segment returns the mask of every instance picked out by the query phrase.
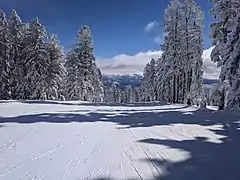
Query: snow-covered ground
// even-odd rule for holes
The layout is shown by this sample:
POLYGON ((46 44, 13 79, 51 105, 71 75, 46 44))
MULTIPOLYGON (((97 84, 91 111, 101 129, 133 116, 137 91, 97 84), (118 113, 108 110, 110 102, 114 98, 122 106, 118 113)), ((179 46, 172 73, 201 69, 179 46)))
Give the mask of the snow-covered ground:
POLYGON ((215 111, 213 107, 206 109, 199 109, 182 105, 139 104, 121 105, 97 104, 74 102, 32 101, 20 102, 16 101, 0 101, 0 180, 71 180, 94 179, 159 179, 168 180, 172 179, 185 180, 211 180, 218 179, 240 180, 240 174, 240 137, 239 114, 215 111))

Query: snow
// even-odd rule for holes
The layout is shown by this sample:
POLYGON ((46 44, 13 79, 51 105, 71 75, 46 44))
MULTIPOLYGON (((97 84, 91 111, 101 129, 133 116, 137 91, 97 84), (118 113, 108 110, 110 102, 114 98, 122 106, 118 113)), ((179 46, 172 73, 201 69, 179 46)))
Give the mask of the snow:
POLYGON ((53 180, 106 179, 186 179, 240 179, 238 172, 240 168, 239 145, 240 132, 239 113, 217 112, 215 107, 208 107, 208 109, 187 106, 179 104, 173 105, 151 104, 129 104, 123 105, 111 104, 97 104, 68 101, 63 102, 53 101, 0 101, 0 180, 26 180, 30 179, 53 180))

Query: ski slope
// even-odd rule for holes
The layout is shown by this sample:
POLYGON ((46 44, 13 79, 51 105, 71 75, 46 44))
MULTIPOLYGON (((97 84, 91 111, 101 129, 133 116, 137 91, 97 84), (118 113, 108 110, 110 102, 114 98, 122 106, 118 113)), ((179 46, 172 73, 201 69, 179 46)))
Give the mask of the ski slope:
POLYGON ((209 180, 218 179, 240 180, 240 173, 240 151, 239 114, 217 111, 212 107, 205 109, 200 109, 183 105, 139 104, 118 105, 110 104, 96 104, 77 102, 35 101, 0 101, 0 180, 73 180, 96 179, 161 179, 165 180, 180 179, 209 180))

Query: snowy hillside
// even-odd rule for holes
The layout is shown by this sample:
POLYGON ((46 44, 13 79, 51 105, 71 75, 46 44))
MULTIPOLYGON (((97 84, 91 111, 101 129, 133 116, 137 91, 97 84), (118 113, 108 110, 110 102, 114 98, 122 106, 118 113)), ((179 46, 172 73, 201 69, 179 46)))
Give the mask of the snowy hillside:
POLYGON ((191 180, 211 180, 215 179, 222 180, 240 180, 240 156, 238 156, 240 148, 239 114, 220 112, 215 111, 213 106, 206 109, 199 109, 182 105, 136 104, 123 105, 95 104, 76 102, 26 101, 22 102, 14 101, 0 101, 0 180, 26 180, 30 179, 53 180, 111 179, 136 179, 191 180))
MULTIPOLYGON (((124 88, 128 86, 135 87, 140 87, 143 76, 139 74, 130 75, 126 74, 127 75, 103 75, 103 81, 105 86, 110 86, 114 83, 116 82, 121 86, 119 87, 124 88)), ((203 79, 204 83, 204 86, 207 88, 211 88, 217 84, 219 84, 219 80, 217 79, 203 79)))
POLYGON ((127 87, 127 86, 136 87, 140 87, 142 79, 143 78, 142 75, 136 74, 132 75, 104 75, 103 77, 103 81, 105 86, 110 86, 114 83, 117 82, 119 85, 121 89, 123 89, 127 87))

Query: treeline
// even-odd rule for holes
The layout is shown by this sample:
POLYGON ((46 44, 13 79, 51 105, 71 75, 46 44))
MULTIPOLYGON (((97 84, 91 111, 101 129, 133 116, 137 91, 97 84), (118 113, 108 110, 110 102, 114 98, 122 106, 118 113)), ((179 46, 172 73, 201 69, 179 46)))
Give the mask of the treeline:
MULTIPOLYGON (((93 101, 120 102, 155 101, 161 101, 173 103, 185 103, 190 100, 194 104, 205 105, 209 100, 204 93, 203 80, 203 62, 202 58, 203 48, 203 14, 200 8, 194 0, 171 0, 165 12, 164 20, 165 19, 164 27, 165 35, 164 42, 161 48, 163 53, 160 59, 153 59, 146 66, 143 73, 144 77, 140 88, 126 88, 124 91, 115 84, 109 87, 104 87, 102 81, 102 75, 100 69, 97 68, 93 51, 93 42, 90 27, 84 26, 78 31, 76 43, 63 59, 63 51, 55 35, 49 35, 46 31, 45 27, 40 24, 37 18, 31 22, 24 24, 14 10, 7 19, 3 11, 0 11, 0 99, 51 99, 55 100, 59 99, 93 101)), ((222 96, 216 101, 222 109, 239 109, 240 105, 240 0, 211 0, 213 7, 211 11, 214 21, 211 26, 213 43, 214 47, 211 56, 212 61, 217 63, 221 70, 220 79, 222 84, 229 84, 220 88, 220 92, 215 93, 217 97, 222 96)))
POLYGON ((63 49, 60 45, 56 36, 48 34, 45 27, 41 24, 37 18, 28 23, 23 23, 15 10, 12 11, 11 15, 7 18, 4 12, 0 9, 0 99, 38 99, 61 100, 65 99, 70 100, 99 101, 103 101, 103 85, 101 79, 101 71, 96 67, 95 58, 93 54, 93 43, 90 28, 84 25, 77 34, 77 42, 66 55, 65 59, 63 59, 63 49))
POLYGON ((142 102, 140 95, 140 88, 138 87, 131 87, 130 85, 123 88, 120 87, 118 83, 114 82, 109 86, 105 86, 104 91, 104 102, 115 103, 129 103, 142 102))
POLYGON ((194 104, 205 105, 203 82, 203 62, 202 58, 203 48, 203 14, 200 8, 194 0, 172 0, 165 12, 165 23, 164 28, 166 35, 162 47, 163 53, 161 58, 157 59, 153 59, 146 66, 143 74, 144 76, 141 88, 141 93, 144 101, 164 101, 174 103, 185 103, 190 99, 194 104))
MULTIPOLYGON (((203 86, 203 63, 202 59, 203 45, 203 39, 202 35, 203 27, 203 13, 197 5, 194 0, 171 0, 169 5, 165 12, 165 31, 166 35, 162 47, 163 53, 162 57, 156 60, 153 59, 145 68, 144 73, 144 77, 141 88, 142 95, 146 101, 162 100, 174 103, 183 103, 190 100, 195 104, 202 104, 206 105, 210 100, 204 95, 203 86)), ((221 67, 220 79, 221 81, 219 89, 214 91, 212 104, 218 104, 221 109, 225 109, 232 110, 240 108, 240 0, 210 0, 213 5, 211 11, 214 21, 211 25, 213 43, 214 48, 211 54, 211 60, 217 63, 218 67, 221 67)))

